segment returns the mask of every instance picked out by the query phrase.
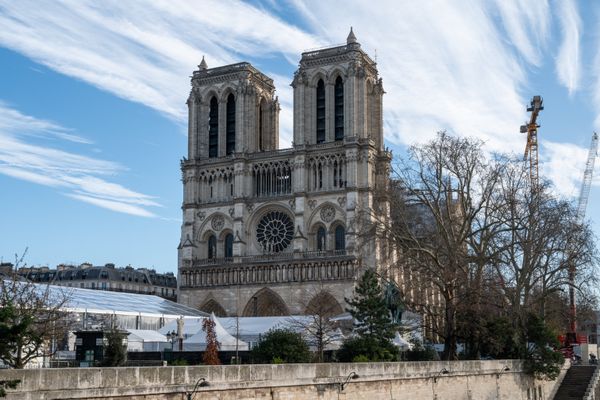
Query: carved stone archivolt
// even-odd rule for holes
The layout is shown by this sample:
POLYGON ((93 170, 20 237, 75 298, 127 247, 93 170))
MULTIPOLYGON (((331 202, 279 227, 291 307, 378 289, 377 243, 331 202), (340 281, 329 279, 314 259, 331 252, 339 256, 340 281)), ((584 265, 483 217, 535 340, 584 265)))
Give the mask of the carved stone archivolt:
POLYGON ((219 214, 214 216, 213 215, 211 222, 211 227, 217 232, 223 229, 225 221, 223 215, 219 214))
POLYGON ((331 222, 335 219, 336 212, 335 208, 331 205, 327 205, 321 208, 320 214, 321 220, 327 223, 331 222))

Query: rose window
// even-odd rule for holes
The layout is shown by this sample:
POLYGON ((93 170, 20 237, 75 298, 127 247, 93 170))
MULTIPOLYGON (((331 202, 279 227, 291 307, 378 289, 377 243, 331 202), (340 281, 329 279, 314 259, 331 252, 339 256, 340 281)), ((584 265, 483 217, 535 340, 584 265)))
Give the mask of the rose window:
POLYGON ((265 252, 281 252, 289 246, 293 238, 294 230, 294 225, 291 219, 286 213, 277 211, 271 211, 262 217, 257 226, 256 233, 257 241, 265 252))

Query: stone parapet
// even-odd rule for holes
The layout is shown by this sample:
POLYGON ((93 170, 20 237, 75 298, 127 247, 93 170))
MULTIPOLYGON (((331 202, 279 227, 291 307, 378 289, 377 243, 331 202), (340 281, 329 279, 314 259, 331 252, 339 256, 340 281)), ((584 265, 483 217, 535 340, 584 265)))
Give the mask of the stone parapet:
POLYGON ((186 399, 185 394, 191 392, 199 379, 203 378, 208 382, 208 386, 199 387, 195 398, 228 399, 252 399, 259 398, 282 399, 349 399, 384 398, 421 400, 440 399, 454 400, 481 399, 549 399, 555 382, 537 381, 523 373, 523 363, 517 360, 494 360, 487 361, 364 363, 210 366, 99 368, 16 370, 0 371, 0 380, 21 380, 16 390, 9 390, 7 400, 95 399, 94 398, 131 400, 136 399, 161 400, 172 399, 186 399), (353 379, 347 379, 353 373, 358 376, 353 379))

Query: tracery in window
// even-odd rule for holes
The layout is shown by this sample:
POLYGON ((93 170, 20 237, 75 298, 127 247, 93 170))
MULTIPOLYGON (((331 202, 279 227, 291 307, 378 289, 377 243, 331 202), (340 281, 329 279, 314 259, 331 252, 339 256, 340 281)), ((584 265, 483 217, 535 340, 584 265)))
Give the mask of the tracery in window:
POLYGON ((256 232, 256 237, 258 242, 264 251, 269 253, 280 252, 286 249, 290 244, 293 238, 294 230, 294 225, 290 216, 284 212, 278 211, 270 211, 262 217, 257 225, 256 232))

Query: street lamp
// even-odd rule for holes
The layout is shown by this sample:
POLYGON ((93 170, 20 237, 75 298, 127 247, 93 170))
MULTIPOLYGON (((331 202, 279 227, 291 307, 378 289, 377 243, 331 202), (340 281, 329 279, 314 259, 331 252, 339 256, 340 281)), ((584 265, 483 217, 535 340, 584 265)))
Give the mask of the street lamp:
POLYGON ((437 382, 437 380, 440 376, 449 374, 450 372, 445 368, 443 368, 434 378, 434 382, 437 382))
POLYGON ((359 376, 356 372, 352 371, 345 379, 344 382, 340 382, 339 384, 340 388, 340 392, 344 390, 345 387, 349 382, 352 378, 354 380, 359 378, 359 376))
POLYGON ((194 397, 199 388, 204 387, 206 387, 210 385, 208 381, 204 378, 202 377, 203 378, 199 378, 191 392, 186 392, 186 396, 187 400, 193 400, 194 397))

